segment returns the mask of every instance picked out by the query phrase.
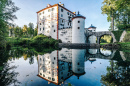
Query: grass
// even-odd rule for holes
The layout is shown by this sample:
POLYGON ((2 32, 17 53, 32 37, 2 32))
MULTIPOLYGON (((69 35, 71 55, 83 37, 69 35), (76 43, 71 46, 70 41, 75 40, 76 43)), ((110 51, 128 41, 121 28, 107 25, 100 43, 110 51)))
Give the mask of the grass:
POLYGON ((37 36, 36 36, 32 38, 23 38, 11 37, 7 37, 7 47, 10 46, 18 45, 21 46, 31 46, 33 47, 36 46, 34 47, 39 46, 42 47, 40 46, 49 47, 58 47, 58 43, 62 41, 58 40, 56 40, 50 37, 48 37, 44 35, 39 35, 37 36))
POLYGON ((100 43, 100 45, 103 45, 108 44, 110 43, 100 43))
POLYGON ((121 45, 120 46, 120 49, 123 50, 130 50, 130 42, 121 42, 117 44, 121 45))

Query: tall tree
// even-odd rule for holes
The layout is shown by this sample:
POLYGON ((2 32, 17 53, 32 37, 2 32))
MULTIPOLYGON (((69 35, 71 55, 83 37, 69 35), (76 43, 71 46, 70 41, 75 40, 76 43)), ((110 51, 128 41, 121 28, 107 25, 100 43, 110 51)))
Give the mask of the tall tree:
POLYGON ((13 3, 12 0, 0 0, 0 47, 5 47, 6 46, 6 42, 5 35, 7 32, 8 25, 11 24, 9 21, 12 21, 17 18, 14 14, 14 12, 16 12, 19 8, 14 5, 14 1, 13 3))
POLYGON ((117 29, 118 27, 119 30, 124 29, 129 29, 130 27, 130 1, 128 0, 104 0, 103 2, 103 6, 101 7, 102 11, 102 14, 107 14, 108 17, 107 18, 108 22, 112 21, 111 22, 111 29, 114 30, 114 22, 117 29))
POLYGON ((28 27, 29 25, 28 30, 28 32, 29 36, 33 36, 34 30, 34 24, 33 23, 29 23, 28 27))
POLYGON ((111 28, 113 32, 114 28, 114 21, 116 13, 117 8, 116 8, 115 4, 115 0, 104 0, 103 2, 103 6, 101 7, 102 13, 103 14, 107 14, 108 17, 107 18, 108 22, 111 21, 111 28))

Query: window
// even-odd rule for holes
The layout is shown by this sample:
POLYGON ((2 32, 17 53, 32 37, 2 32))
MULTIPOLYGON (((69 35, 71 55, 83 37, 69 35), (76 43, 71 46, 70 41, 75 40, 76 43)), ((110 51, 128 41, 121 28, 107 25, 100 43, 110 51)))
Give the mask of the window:
POLYGON ((69 27, 69 23, 68 21, 68 25, 69 27))
POLYGON ((63 17, 63 14, 61 14, 61 17, 63 17))
POLYGON ((48 9, 48 12, 50 12, 50 9, 48 9))
POLYGON ((41 13, 38 14, 41 15, 41 13))
POLYGON ((69 15, 69 12, 66 13, 69 15))
POLYGON ((44 31, 44 26, 43 29, 44 31))
POLYGON ((80 27, 77 28, 80 29, 80 27))
POLYGON ((61 12, 63 12, 63 9, 61 9, 61 12))
POLYGON ((47 16, 50 17, 50 15, 47 16))
POLYGON ((52 81, 55 81, 55 78, 52 78, 52 81))
POLYGON ((65 20, 62 20, 62 24, 64 21, 65 20))
POLYGON ((54 27, 54 25, 51 26, 54 27))
POLYGON ((43 13, 44 15, 44 10, 43 13))
POLYGON ((40 30, 41 32, 41 27, 40 30))
POLYGON ((78 64, 79 66, 79 61, 78 64))
POLYGON ((80 23, 80 21, 77 22, 80 23))
POLYGON ((47 27, 50 28, 50 26, 47 27))
POLYGON ((54 62, 51 63, 54 64, 54 62))
POLYGON ((80 69, 77 70, 80 71, 80 69))
POLYGON ((54 31, 55 33, 55 30, 54 31))
POLYGON ((52 8, 52 11, 54 11, 54 8, 52 8))
POLYGON ((41 26, 41 23, 40 24, 41 26))
POLYGON ((70 15, 71 17, 71 14, 70 15))
POLYGON ((43 24, 44 26, 44 21, 43 24))
POLYGON ((55 56, 54 59, 55 61, 55 56))

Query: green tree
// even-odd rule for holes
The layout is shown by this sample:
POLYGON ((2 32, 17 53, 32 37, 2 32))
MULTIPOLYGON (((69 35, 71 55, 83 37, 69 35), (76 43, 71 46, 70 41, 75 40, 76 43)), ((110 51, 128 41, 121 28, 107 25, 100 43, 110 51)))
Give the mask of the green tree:
POLYGON ((27 25, 24 25, 23 30, 22 28, 23 32, 23 35, 26 36, 27 36, 28 32, 28 30, 26 29, 28 29, 27 25))
POLYGON ((120 30, 124 29, 122 30, 127 29, 127 31, 130 27, 130 1, 128 0, 104 0, 103 2, 103 6, 101 7, 102 13, 103 14, 107 14, 108 18, 107 16, 107 19, 109 23, 111 20, 111 25, 110 25, 112 30, 114 30, 114 27, 115 25, 118 30, 120 30))
POLYGON ((6 47, 6 41, 5 37, 7 33, 8 25, 11 24, 9 21, 12 21, 17 18, 14 14, 14 12, 16 12, 19 8, 14 5, 14 1, 13 3, 12 0, 0 0, 0 47, 6 47))
POLYGON ((102 13, 103 14, 107 14, 108 18, 107 16, 107 19, 109 23, 111 20, 111 28, 113 32, 114 28, 114 21, 116 13, 117 7, 116 9, 115 2, 117 1, 113 0, 104 0, 103 2, 103 6, 101 7, 102 13))
POLYGON ((29 25, 28 30, 28 34, 29 36, 33 36, 34 30, 34 24, 33 23, 29 23, 28 27, 29 25))
POLYGON ((37 26, 34 30, 34 36, 37 36, 37 26))

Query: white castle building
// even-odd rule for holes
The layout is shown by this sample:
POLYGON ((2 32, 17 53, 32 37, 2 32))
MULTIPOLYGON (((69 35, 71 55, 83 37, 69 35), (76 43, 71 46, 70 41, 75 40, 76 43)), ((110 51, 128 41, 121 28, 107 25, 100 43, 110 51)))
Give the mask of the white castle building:
MULTIPOLYGON (((86 41, 85 33, 84 35, 86 29, 85 28, 85 17, 79 14, 79 11, 77 15, 76 12, 73 12, 69 10, 66 8, 65 8, 64 4, 61 4, 61 2, 58 4, 51 5, 49 4, 48 3, 47 7, 37 12, 37 20, 38 30, 38 34, 43 34, 47 36, 51 36, 53 38, 58 40, 58 39, 62 40, 63 43, 85 43, 86 41)), ((93 40, 97 40, 92 38, 94 37, 89 38, 90 42, 94 43, 97 41, 91 41, 93 40)), ((95 26, 93 29, 93 27, 88 29, 95 32, 96 30, 95 26)))

